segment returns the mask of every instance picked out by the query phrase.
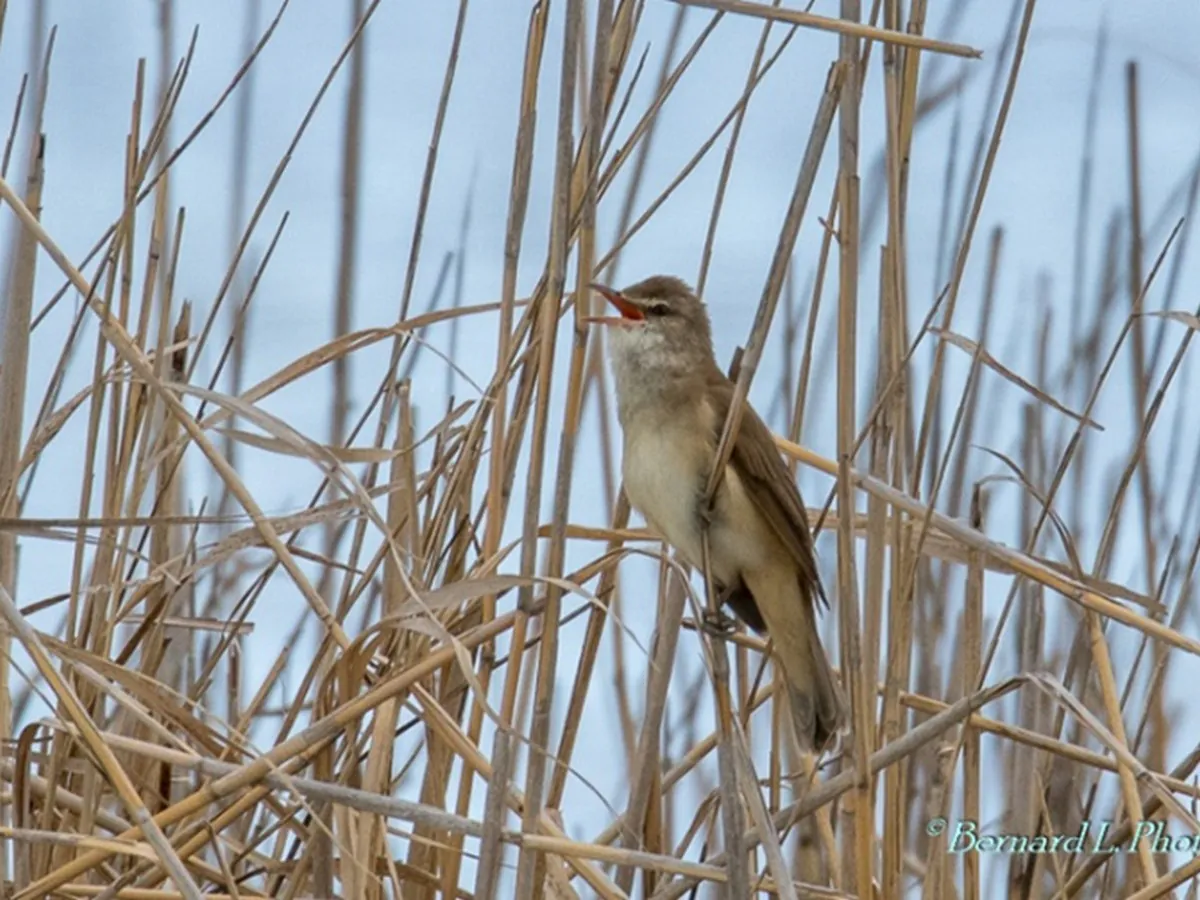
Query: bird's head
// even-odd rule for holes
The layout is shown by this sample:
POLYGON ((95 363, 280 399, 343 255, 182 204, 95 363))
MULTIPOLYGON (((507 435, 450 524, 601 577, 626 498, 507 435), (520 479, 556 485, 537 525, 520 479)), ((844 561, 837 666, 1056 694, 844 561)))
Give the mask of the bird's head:
POLYGON ((619 291, 597 283, 590 286, 605 298, 618 312, 618 316, 590 317, 589 321, 607 326, 613 356, 644 368, 689 368, 711 363, 713 356, 711 326, 705 305, 685 282, 673 276, 656 275, 619 291))

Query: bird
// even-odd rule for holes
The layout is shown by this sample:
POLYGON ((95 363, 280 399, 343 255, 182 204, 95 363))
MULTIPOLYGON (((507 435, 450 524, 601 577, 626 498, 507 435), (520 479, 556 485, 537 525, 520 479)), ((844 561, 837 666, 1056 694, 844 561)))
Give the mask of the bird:
POLYGON ((845 704, 816 629, 817 605, 828 606, 819 576, 812 535, 802 497, 766 426, 747 401, 744 405, 740 425, 711 506, 706 501, 707 486, 724 424, 734 398, 734 385, 716 363, 708 308, 685 281, 670 275, 654 275, 619 291, 602 284, 590 285, 619 315, 584 317, 605 329, 623 439, 622 476, 626 497, 651 528, 693 568, 702 569, 702 533, 707 527, 710 570, 715 593, 753 632, 770 637, 776 666, 786 687, 796 740, 803 752, 820 753, 846 727, 845 704))

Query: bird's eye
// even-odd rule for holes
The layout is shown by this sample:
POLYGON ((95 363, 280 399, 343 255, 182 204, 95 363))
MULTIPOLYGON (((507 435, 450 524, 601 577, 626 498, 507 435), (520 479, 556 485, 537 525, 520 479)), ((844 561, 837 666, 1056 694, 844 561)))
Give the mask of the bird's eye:
POLYGON ((668 314, 670 310, 669 304, 662 301, 656 301, 647 306, 646 311, 647 315, 654 316, 662 316, 668 314))

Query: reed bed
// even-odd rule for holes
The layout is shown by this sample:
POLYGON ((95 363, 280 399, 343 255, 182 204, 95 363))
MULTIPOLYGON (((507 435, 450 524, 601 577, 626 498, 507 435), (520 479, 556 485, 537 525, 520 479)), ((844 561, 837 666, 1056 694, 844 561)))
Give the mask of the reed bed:
MULTIPOLYGON (((364 228, 367 57, 388 43, 379 0, 337 7, 353 24, 270 168, 252 172, 253 82, 288 64, 271 46, 299 9, 247 4, 238 64, 195 117, 179 111, 204 43, 188 32, 186 4, 158 6, 159 58, 135 66, 121 185, 110 184, 111 224, 88 248, 65 248, 54 228, 78 198, 53 192, 45 111, 55 103, 55 11, 36 10, 0 172, 9 239, 0 368, 0 568, 3 896, 14 898, 519 898, 1168 897, 1200 872, 1200 734, 1184 698, 1194 677, 1200 462, 1188 350, 1200 321, 1186 290, 1200 165, 1181 170, 1173 192, 1145 197, 1146 167, 1162 164, 1144 137, 1138 62, 1129 62, 1118 99, 1098 87, 1114 60, 1100 31, 1072 210, 1025 209, 1026 220, 998 222, 984 212, 1021 98, 1018 89, 1039 10, 1033 0, 1004 4, 1002 38, 985 46, 954 10, 928 9, 925 0, 839 0, 802 11, 756 0, 565 0, 511 5, 527 27, 511 105, 514 138, 477 177, 506 181, 504 205, 466 203, 457 239, 425 233, 433 209, 451 202, 437 175, 475 6, 459 0, 445 37, 425 158, 405 210, 408 238, 386 242, 397 272, 385 318, 363 311, 357 283, 385 240, 364 228), (851 705, 851 731, 820 759, 795 754, 761 640, 744 630, 723 639, 696 626, 705 586, 645 530, 620 493, 619 443, 601 337, 581 321, 598 303, 587 283, 626 277, 631 246, 686 230, 698 268, 682 272, 738 330, 729 370, 772 426, 806 496, 833 611, 821 622, 851 705), (734 306, 717 300, 722 241, 737 239, 737 173, 753 128, 755 96, 775 67, 801 53, 825 53, 827 80, 799 85, 806 117, 786 155, 792 193, 772 199, 777 242, 734 306), (337 112, 337 189, 321 212, 336 222, 329 340, 301 344, 287 322, 255 323, 295 221, 271 201, 329 108, 337 112), (745 28, 757 29, 743 82, 728 107, 705 109, 703 140, 672 118, 696 68, 745 28), (1050 273, 1013 272, 1004 255, 1011 234, 1050 214, 1075 223, 1074 254, 1050 273), (234 179, 189 208, 172 199, 208 131, 223 121, 233 137, 234 179), (198 255, 220 283, 212 300, 188 297, 179 264, 198 255), (1100 208, 1096 156, 1126 160, 1116 208, 1100 208), (680 228, 671 200, 682 189, 709 197, 707 218, 680 228), (1118 103, 1125 111, 1120 147, 1100 141, 1096 111, 1118 103), (913 191, 937 184, 939 221, 913 220, 913 191), (920 138, 930 121, 952 122, 949 147, 920 138), (227 213, 231 240, 221 248, 202 223, 227 213), (963 827, 1013 843, 963 849, 963 827), (667 8, 671 26, 648 42, 646 20, 667 8), (662 152, 676 162, 667 181, 648 178, 662 152), (480 256, 493 261, 486 280, 467 276, 480 256), (279 481, 306 492, 280 507, 279 481)), ((392 23, 421 15, 417 5, 395 4, 392 23)))

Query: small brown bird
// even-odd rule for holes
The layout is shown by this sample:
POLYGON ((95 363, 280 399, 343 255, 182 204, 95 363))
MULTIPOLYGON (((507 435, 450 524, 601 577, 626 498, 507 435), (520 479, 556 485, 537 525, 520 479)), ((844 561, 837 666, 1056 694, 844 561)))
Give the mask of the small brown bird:
POLYGON ((770 636, 789 695, 797 737, 804 750, 819 752, 844 725, 843 703, 815 627, 815 600, 825 601, 818 574, 812 538, 802 498, 764 423, 746 403, 728 463, 711 510, 702 508, 709 474, 735 387, 716 364, 707 309, 686 283, 672 276, 653 276, 619 292, 603 285, 592 285, 621 315, 590 319, 609 326, 609 347, 623 437, 622 472, 627 498, 652 527, 694 567, 701 566, 701 532, 708 521, 710 566, 716 592, 751 629, 770 636))

